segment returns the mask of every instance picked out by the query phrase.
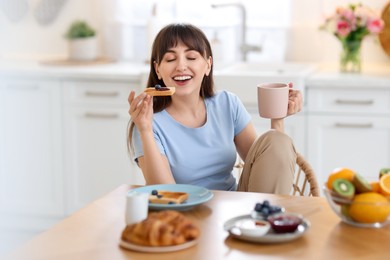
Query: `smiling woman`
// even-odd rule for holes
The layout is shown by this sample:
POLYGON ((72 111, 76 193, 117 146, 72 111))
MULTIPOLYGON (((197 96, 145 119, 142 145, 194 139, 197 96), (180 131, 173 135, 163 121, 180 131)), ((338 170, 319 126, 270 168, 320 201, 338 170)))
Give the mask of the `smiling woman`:
POLYGON ((281 118, 270 119, 271 129, 258 137, 248 112, 236 95, 225 90, 215 92, 213 80, 213 56, 210 44, 204 33, 193 24, 175 23, 166 26, 158 33, 153 44, 147 87, 158 85, 165 87, 175 87, 176 91, 174 95, 167 97, 151 97, 144 92, 136 95, 135 91, 131 91, 128 99, 129 103, 130 125, 128 139, 129 150, 133 151, 132 156, 142 171, 147 185, 156 184, 191 184, 211 189, 235 191, 251 191, 284 194, 291 194, 295 161, 297 156, 292 141, 284 132, 284 117, 295 114, 302 109, 302 97, 300 91, 289 88, 286 97, 287 101, 285 105, 288 112, 281 118), (238 184, 232 173, 237 154, 246 162, 238 184))

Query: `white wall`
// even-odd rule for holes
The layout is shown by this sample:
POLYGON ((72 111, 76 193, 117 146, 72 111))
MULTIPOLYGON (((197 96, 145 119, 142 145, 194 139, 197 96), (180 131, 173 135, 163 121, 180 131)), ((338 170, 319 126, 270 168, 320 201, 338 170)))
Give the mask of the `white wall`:
POLYGON ((37 58, 66 55, 67 44, 63 37, 69 24, 76 19, 83 19, 88 21, 94 26, 98 26, 99 22, 98 16, 99 10, 98 0, 67 0, 62 7, 57 17, 52 24, 46 25, 40 25, 34 17, 34 13, 42 0, 23 0, 29 4, 28 12, 17 21, 12 21, 7 17, 6 9, 12 9, 12 5, 13 0, 1 0, 0 5, 0 58, 37 58), (8 4, 8 8, 4 6, 8 4))
MULTIPOLYGON (((19 22, 11 22, 7 17, 4 11, 4 7, 0 6, 0 58, 28 58, 67 57, 67 45, 63 35, 71 22, 76 19, 85 19, 98 29, 101 55, 121 56, 125 59, 139 61, 147 57, 147 36, 145 27, 153 2, 152 0, 137 1, 123 0, 68 0, 59 13, 58 17, 51 25, 40 26, 34 18, 34 12, 41 0, 25 0, 29 5, 28 11, 19 22)), ((249 60, 258 61, 287 60, 292 61, 308 61, 317 62, 337 60, 340 47, 338 40, 328 33, 317 30, 326 16, 331 14, 337 5, 345 5, 351 1, 348 0, 274 0, 284 6, 288 6, 291 12, 280 11, 272 6, 268 9, 264 10, 249 8, 248 13, 248 42, 255 44, 263 44, 263 52, 250 54, 249 60), (265 26, 259 26, 259 22, 264 23, 265 13, 270 18, 277 18, 265 26)), ((195 12, 193 7, 189 8, 192 2, 188 0, 159 0, 160 6, 163 2, 166 9, 160 9, 162 15, 173 11, 175 18, 184 19, 190 17, 189 21, 203 21, 199 25, 211 39, 218 30, 223 43, 222 47, 223 57, 229 61, 239 59, 238 48, 232 49, 239 44, 239 12, 230 10, 230 13, 217 23, 213 23, 213 27, 199 17, 203 15, 210 17, 215 16, 215 10, 212 14, 208 1, 198 0, 202 8, 202 14, 195 12), (176 10, 170 10, 168 6, 176 4, 176 10)), ((390 60, 381 47, 376 37, 368 37, 363 44, 363 60, 372 61, 388 61, 390 60)), ((379 11, 385 6, 388 0, 367 0, 362 2, 379 11)), ((13 0, 2 0, 4 4, 13 0)), ((242 2, 254 3, 246 0, 242 2)))
MULTIPOLYGON (((287 60, 300 61, 307 61, 322 62, 337 61, 339 56, 339 52, 341 48, 339 41, 330 33, 318 30, 319 25, 323 22, 325 18, 333 14, 336 7, 341 5, 345 6, 351 3, 361 3, 370 7, 380 14, 381 10, 386 6, 389 0, 361 0, 357 1, 345 0, 292 0, 292 28, 290 28, 287 60)), ((369 37, 365 39, 362 46, 362 57, 363 61, 390 61, 390 59, 383 50, 377 37, 369 37)))

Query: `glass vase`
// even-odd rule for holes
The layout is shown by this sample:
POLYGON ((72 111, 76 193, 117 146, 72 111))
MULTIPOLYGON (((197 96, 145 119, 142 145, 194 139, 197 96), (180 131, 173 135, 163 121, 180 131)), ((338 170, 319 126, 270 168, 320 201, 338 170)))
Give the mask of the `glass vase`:
POLYGON ((344 40, 343 42, 342 40, 342 50, 340 58, 340 71, 344 73, 360 73, 361 71, 361 45, 362 41, 356 40, 358 41, 348 41, 344 40))

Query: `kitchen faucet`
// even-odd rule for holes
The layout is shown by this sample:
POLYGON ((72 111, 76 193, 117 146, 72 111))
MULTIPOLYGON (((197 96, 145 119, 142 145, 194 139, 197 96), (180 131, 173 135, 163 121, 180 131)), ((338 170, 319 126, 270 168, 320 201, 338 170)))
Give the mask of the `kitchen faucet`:
POLYGON ((246 30, 247 30, 246 26, 247 16, 245 6, 241 3, 227 3, 225 4, 212 4, 211 6, 214 8, 223 7, 234 6, 238 7, 241 11, 242 15, 242 19, 241 26, 242 26, 241 31, 241 44, 240 49, 243 61, 247 61, 247 53, 251 51, 258 52, 262 51, 260 46, 250 45, 246 43, 246 30))

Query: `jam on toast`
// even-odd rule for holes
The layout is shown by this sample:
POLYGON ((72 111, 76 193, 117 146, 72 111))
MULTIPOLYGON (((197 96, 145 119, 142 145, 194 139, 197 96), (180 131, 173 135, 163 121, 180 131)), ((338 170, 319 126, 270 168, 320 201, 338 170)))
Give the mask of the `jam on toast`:
POLYGON ((187 200, 189 196, 187 192, 183 192, 161 191, 160 189, 154 196, 153 192, 149 197, 149 201, 150 203, 159 204, 180 204, 187 200))
POLYGON ((175 92, 175 87, 163 87, 159 85, 154 86, 156 87, 149 87, 144 90, 145 93, 151 96, 170 96, 174 94, 175 92))

